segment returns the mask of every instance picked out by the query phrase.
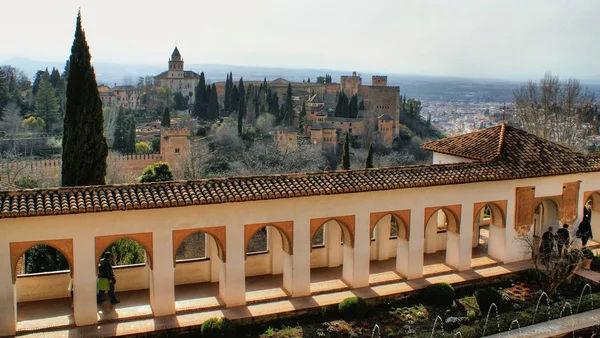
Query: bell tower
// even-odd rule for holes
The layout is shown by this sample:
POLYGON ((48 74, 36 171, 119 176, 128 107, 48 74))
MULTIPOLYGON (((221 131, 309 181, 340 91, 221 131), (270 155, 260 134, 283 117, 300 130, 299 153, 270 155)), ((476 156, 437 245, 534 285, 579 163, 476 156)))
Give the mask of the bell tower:
POLYGON ((177 47, 176 46, 173 52, 169 61, 169 65, 168 78, 184 78, 184 62, 179 51, 177 47))

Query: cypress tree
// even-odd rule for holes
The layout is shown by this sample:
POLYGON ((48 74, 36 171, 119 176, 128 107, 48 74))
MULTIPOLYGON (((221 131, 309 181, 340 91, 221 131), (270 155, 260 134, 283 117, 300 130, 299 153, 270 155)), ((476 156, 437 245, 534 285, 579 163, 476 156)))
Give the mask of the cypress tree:
POLYGON ((268 84, 265 76, 263 82, 263 87, 265 91, 268 89, 268 84))
POLYGON ((349 170, 350 168, 350 163, 349 144, 349 133, 345 133, 345 139, 343 147, 342 160, 342 170, 349 170))
POLYGON ((292 88, 290 83, 288 83, 288 85, 286 93, 286 100, 285 104, 286 110, 286 115, 291 117, 293 113, 293 109, 292 92, 292 88))
POLYGON ((230 109, 230 99, 231 93, 229 83, 230 79, 229 78, 229 73, 227 73, 226 76, 225 90, 224 97, 224 109, 225 111, 229 111, 230 109))
POLYGON ((234 85, 232 88, 231 101, 231 107, 230 105, 231 111, 238 111, 239 105, 239 91, 237 87, 237 86, 234 85))
POLYGON ((169 128, 170 126, 170 113, 168 108, 165 108, 162 118, 161 123, 161 127, 169 128))
POLYGON ((356 118, 358 115, 358 97, 355 93, 350 100, 349 105, 349 112, 348 117, 352 118, 356 118))
POLYGON ((219 108, 218 97, 215 84, 212 84, 211 91, 210 89, 209 105, 208 109, 209 107, 208 117, 211 119, 215 119, 218 117, 219 113, 219 108))
POLYGON ((4 108, 9 101, 10 97, 7 78, 3 70, 0 67, 0 118, 2 117, 3 111, 4 108))
POLYGON ((194 114, 198 119, 202 119, 206 118, 206 108, 205 104, 207 92, 206 94, 206 84, 204 72, 201 72, 200 77, 198 84, 196 88, 196 94, 194 108, 194 114))
POLYGON ((126 144, 126 153, 131 154, 135 153, 136 135, 136 126, 133 112, 130 110, 127 111, 128 125, 128 130, 126 144))
POLYGON ((127 127, 127 121, 123 106, 120 106, 116 116, 115 127, 113 138, 112 149, 118 151, 122 153, 126 153, 127 145, 126 143, 127 135, 130 132, 126 129, 127 127))
POLYGON ((242 117, 244 117, 246 112, 246 105, 245 107, 246 101, 246 93, 244 87, 243 78, 240 78, 238 86, 239 96, 238 113, 241 113, 242 117))
POLYGON ((364 100, 361 100, 358 107, 359 110, 365 110, 365 107, 364 100))
POLYGON ((368 151, 367 157, 366 159, 366 163, 365 167, 366 169, 373 168, 373 151, 372 144, 370 144, 368 151))
POLYGON ((304 120, 306 117, 306 106, 304 101, 302 107, 299 117, 299 131, 302 132, 303 132, 304 128, 304 120))
POLYGON ((342 106, 342 116, 345 117, 350 117, 349 102, 348 98, 344 93, 343 97, 342 106))
POLYGON ((108 153, 108 147, 106 139, 103 133, 103 118, 102 103, 99 93, 94 69, 91 64, 91 57, 89 49, 81 23, 81 13, 78 12, 75 35, 70 56, 66 98, 66 110, 64 120, 64 127, 62 147, 62 168, 61 177, 63 186, 104 185, 106 173, 106 160, 108 153))
POLYGON ((53 67, 52 71, 50 74, 49 80, 53 87, 53 88, 57 88, 61 77, 60 73, 57 69, 53 67))
POLYGON ((59 112, 59 103, 57 98, 55 94, 55 90, 52 85, 48 78, 42 78, 40 86, 38 93, 36 97, 34 115, 37 117, 41 117, 46 123, 45 131, 49 133, 51 126, 58 122, 60 117, 59 112))
POLYGON ((343 108, 343 99, 345 95, 344 92, 340 92, 342 93, 338 93, 337 103, 334 112, 334 117, 343 117, 342 106, 343 108))

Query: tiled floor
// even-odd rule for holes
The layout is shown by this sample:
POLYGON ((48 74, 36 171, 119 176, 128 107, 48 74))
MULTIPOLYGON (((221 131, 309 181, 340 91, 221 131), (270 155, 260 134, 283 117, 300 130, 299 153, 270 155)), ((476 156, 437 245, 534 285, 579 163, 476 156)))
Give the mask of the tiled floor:
POLYGON ((199 325, 208 318, 224 316, 234 320, 253 316, 272 315, 286 312, 335 304, 348 297, 357 296, 369 298, 392 295, 424 288, 428 285, 439 282, 457 283, 482 278, 495 276, 518 271, 531 267, 531 261, 519 262, 475 269, 463 272, 457 272, 408 281, 403 281, 353 290, 346 290, 304 297, 274 301, 237 307, 202 311, 203 312, 186 313, 163 317, 138 319, 127 321, 117 321, 102 323, 97 325, 36 333, 23 336, 32 337, 93 337, 114 336, 148 332, 173 328, 194 326, 199 325))

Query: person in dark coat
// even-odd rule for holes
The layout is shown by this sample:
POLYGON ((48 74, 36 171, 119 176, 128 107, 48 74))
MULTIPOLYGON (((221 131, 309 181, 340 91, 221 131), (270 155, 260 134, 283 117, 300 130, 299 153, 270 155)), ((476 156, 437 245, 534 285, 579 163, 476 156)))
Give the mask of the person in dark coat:
POLYGON ((116 279, 113 271, 110 252, 105 252, 104 257, 101 259, 98 270, 98 276, 97 287, 98 291, 97 296, 97 303, 103 302, 104 298, 104 293, 107 291, 112 304, 120 303, 120 301, 116 298, 115 293, 115 289, 116 279))
POLYGON ((563 256, 563 248, 567 251, 568 251, 570 244, 570 234, 569 229, 568 231, 569 226, 568 224, 564 224, 562 228, 558 229, 556 233, 556 238, 557 248, 559 256, 563 256))
POLYGON ((545 264, 549 263, 551 254, 553 250, 555 242, 555 240, 553 232, 553 227, 549 227, 547 231, 542 235, 542 242, 540 248, 540 252, 542 255, 542 263, 545 264))
POLYGON ((589 219, 585 218, 584 218, 580 224, 576 233, 576 236, 581 239, 582 243, 582 247, 586 247, 587 245, 588 240, 593 237, 591 224, 589 219))

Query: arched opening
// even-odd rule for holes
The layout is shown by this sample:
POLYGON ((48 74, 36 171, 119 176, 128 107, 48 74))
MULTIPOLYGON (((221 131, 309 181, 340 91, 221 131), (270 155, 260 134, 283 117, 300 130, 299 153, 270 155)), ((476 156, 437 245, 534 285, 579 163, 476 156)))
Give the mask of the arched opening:
POLYGON ((250 304, 270 299, 279 299, 288 297, 288 293, 284 289, 283 285, 284 273, 284 256, 290 254, 290 240, 284 231, 274 224, 267 224, 254 228, 246 246, 246 258, 245 262, 246 302, 250 304))
POLYGON ((17 331, 26 331, 49 325, 54 326, 62 326, 74 324, 71 293, 71 273, 69 259, 58 248, 48 244, 39 244, 29 247, 18 259, 14 272, 16 275, 17 331), (48 318, 52 318, 51 322, 48 318))
POLYGON ((559 219, 558 214, 558 207, 555 202, 549 199, 543 199, 537 206, 534 211, 533 228, 533 235, 535 239, 541 238, 543 233, 547 231, 551 226, 555 232, 562 224, 559 219))
POLYGON ((458 230, 460 227, 460 222, 454 212, 446 208, 438 208, 427 220, 424 235, 424 244, 423 248, 424 253, 423 274, 425 276, 450 272, 455 269, 448 264, 449 255, 447 251, 451 236, 458 236, 458 230))
POLYGON ((151 260, 146 248, 139 242, 131 238, 123 237, 115 240, 111 243, 101 249, 97 246, 98 260, 96 263, 99 270, 102 259, 106 260, 105 255, 107 251, 111 254, 109 259, 116 282, 114 286, 115 296, 120 302, 116 304, 112 303, 108 291, 104 292, 100 291, 103 295, 97 305, 100 322, 111 321, 111 320, 135 317, 142 315, 152 315, 153 311, 150 302, 150 288, 151 260))
POLYGON ((220 274, 223 262, 223 248, 216 238, 211 234, 198 230, 188 234, 175 249, 175 267, 174 271, 175 291, 175 310, 178 312, 183 312, 191 310, 213 308, 223 305, 218 297, 219 293, 219 288, 220 274))
POLYGON ((471 267, 474 268, 497 263, 497 260, 502 261, 504 256, 505 232, 505 215, 501 206, 494 202, 491 202, 484 205, 476 204, 475 208, 479 207, 479 210, 474 210, 472 246, 472 254, 471 267))
POLYGON ((409 228, 407 224, 407 220, 402 219, 399 215, 389 213, 382 216, 371 228, 369 284, 374 285, 399 281, 406 272, 407 265, 404 261, 407 257, 408 253, 408 248, 409 228))
POLYGON ((331 219, 324 222, 311 231, 311 252, 310 256, 311 278, 311 283, 310 288, 311 294, 315 294, 348 288, 348 284, 343 279, 343 264, 345 253, 344 245, 352 245, 352 236, 347 225, 342 222, 335 219, 331 219))
MULTIPOLYGON (((593 192, 587 199, 584 204, 583 217, 587 219, 591 224, 593 237, 588 241, 587 246, 590 247, 598 246, 599 242, 600 234, 600 192, 593 192)), ((580 224, 573 224, 574 227, 580 224)))

